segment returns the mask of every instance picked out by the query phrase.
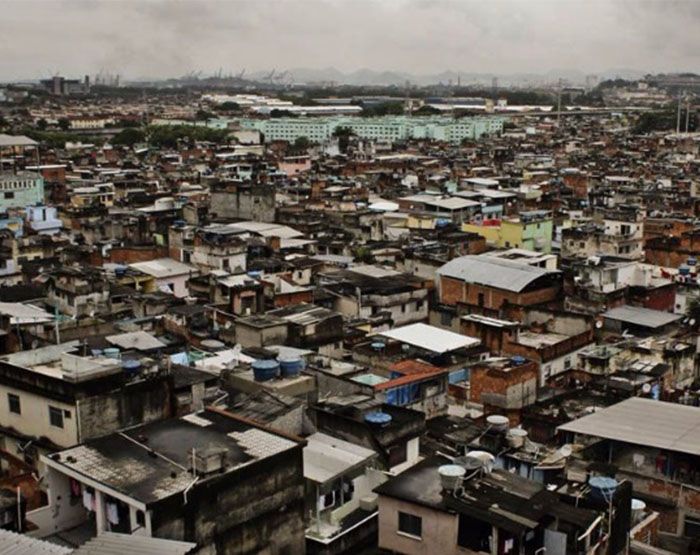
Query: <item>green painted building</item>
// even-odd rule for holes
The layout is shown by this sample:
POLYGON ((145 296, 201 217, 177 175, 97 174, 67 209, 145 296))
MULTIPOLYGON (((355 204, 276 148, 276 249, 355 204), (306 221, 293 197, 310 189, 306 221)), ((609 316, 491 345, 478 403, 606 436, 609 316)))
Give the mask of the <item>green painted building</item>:
POLYGON ((8 172, 4 173, 0 173, 0 213, 5 212, 11 208, 25 208, 29 206, 33 206, 44 202, 44 181, 40 174, 28 172, 8 172))

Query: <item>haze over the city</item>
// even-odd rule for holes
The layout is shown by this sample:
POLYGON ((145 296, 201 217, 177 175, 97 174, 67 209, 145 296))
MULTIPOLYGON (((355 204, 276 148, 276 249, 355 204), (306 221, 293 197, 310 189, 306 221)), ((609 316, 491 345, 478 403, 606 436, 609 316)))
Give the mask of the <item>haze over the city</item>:
POLYGON ((572 0, 546 1, 340 0, 307 0, 303 3, 265 0, 215 1, 176 1, 172 0, 96 2, 80 0, 5 0, 0 3, 0 80, 34 79, 54 73, 77 75, 103 70, 121 74, 127 78, 164 78, 199 70, 209 74, 221 68, 226 72, 305 68, 356 71, 363 68, 423 75, 449 70, 471 73, 518 74, 575 70, 580 73, 686 71, 698 71, 698 35, 684 29, 694 29, 700 21, 700 3, 690 1, 572 0))

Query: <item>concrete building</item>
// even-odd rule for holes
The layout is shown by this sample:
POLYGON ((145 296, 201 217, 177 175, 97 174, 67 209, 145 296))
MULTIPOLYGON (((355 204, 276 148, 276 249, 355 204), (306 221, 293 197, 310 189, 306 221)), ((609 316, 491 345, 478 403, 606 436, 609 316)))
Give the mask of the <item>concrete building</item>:
POLYGON ((593 510, 570 507, 544 486, 503 470, 496 469, 483 471, 477 467, 462 473, 465 478, 460 481, 460 487, 451 489, 442 479, 440 469, 453 462, 448 458, 438 456, 428 458, 375 489, 379 497, 379 547, 384 550, 411 555, 438 553, 442 555, 527 553, 544 552, 555 555, 593 555, 601 544, 601 517, 593 510))
POLYGON ((5 212, 9 209, 14 208, 26 208, 44 203, 44 180, 39 174, 30 172, 22 172, 14 173, 4 172, 0 174, 0 213, 5 212))
POLYGON ((303 440, 265 429, 220 410, 209 409, 179 418, 163 420, 110 435, 43 457, 48 495, 47 505, 26 515, 37 528, 34 535, 42 537, 81 528, 88 537, 116 531, 127 534, 196 543, 200 552, 241 554, 262 552, 277 555, 304 552, 304 515, 303 440))
POLYGON ((264 136, 266 141, 282 140, 292 142, 301 137, 305 137, 313 142, 321 143, 330 139, 337 128, 349 128, 360 138, 380 141, 431 140, 458 143, 465 139, 477 140, 485 134, 499 134, 503 128, 504 118, 496 117, 468 117, 456 119, 445 117, 421 117, 387 116, 372 118, 349 117, 321 118, 302 117, 296 118, 278 118, 247 120, 240 120, 239 124, 242 128, 259 130, 264 136))

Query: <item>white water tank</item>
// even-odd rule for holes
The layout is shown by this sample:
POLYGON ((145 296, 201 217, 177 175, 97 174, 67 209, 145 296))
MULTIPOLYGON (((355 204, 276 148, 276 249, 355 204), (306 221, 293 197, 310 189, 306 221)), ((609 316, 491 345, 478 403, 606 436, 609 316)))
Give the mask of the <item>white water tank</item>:
POLYGON ((500 415, 491 415, 486 418, 486 420, 490 428, 495 430, 504 432, 508 430, 509 426, 509 420, 507 417, 500 415))
POLYGON ((492 471, 495 461, 495 457, 490 453, 486 451, 474 450, 466 453, 467 458, 475 459, 481 461, 482 467, 484 471, 489 473, 492 471))
POLYGON ((442 489, 448 491, 454 491, 460 484, 466 473, 465 467, 455 464, 441 465, 438 470, 440 477, 442 489))
POLYGON ((508 441, 510 445, 515 448, 519 448, 523 446, 528 435, 527 431, 521 428, 511 428, 508 433, 508 441))

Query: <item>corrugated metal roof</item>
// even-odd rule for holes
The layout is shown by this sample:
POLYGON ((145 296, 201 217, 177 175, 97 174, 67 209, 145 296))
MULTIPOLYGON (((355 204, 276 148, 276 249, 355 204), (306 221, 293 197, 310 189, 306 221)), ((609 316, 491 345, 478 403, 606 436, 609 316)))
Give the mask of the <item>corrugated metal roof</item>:
POLYGON ((485 256, 474 256, 470 255, 453 259, 437 270, 437 274, 471 283, 478 284, 514 292, 520 292, 534 281, 546 275, 560 273, 557 271, 549 270, 522 263, 485 256))
POLYGON ((700 410, 694 407, 642 398, 634 397, 560 426, 558 430, 588 435, 596 437, 695 455, 700 455, 700 410))
POLYGON ((639 307, 625 305, 607 311, 602 315, 606 318, 636 325, 652 328, 658 328, 679 320, 684 316, 661 311, 639 307))
POLYGON ((34 538, 6 530, 0 529, 0 555, 67 555, 72 553, 72 549, 34 538))
POLYGON ((30 146, 36 146, 38 143, 27 136, 21 135, 16 136, 4 134, 0 134, 0 147, 30 146))
POLYGON ((378 335, 417 347, 437 353, 443 353, 466 347, 472 347, 480 344, 480 340, 422 323, 417 323, 404 326, 380 333, 378 335))
POLYGON ((75 551, 73 555, 143 555, 185 555, 196 547, 196 543, 183 542, 136 535, 121 534, 106 532, 91 540, 75 551))

